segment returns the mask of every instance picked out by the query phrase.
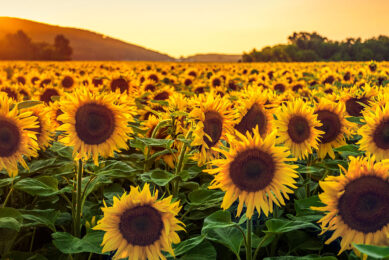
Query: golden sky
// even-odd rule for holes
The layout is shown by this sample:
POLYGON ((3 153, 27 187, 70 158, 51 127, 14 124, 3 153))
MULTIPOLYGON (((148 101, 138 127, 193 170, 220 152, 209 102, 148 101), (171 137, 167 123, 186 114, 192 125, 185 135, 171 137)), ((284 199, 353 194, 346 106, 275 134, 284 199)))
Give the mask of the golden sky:
POLYGON ((177 57, 191 55, 197 53, 217 53, 240 54, 244 51, 249 51, 255 48, 260 49, 265 46, 280 43, 286 43, 287 37, 295 31, 315 31, 331 39, 340 40, 350 37, 360 37, 364 39, 382 34, 389 35, 389 0, 206 0, 63 0, 16 0, 8 1, 0 0, 0 16, 8 16, 29 19, 52 24, 86 29, 94 31, 138 45, 177 57))

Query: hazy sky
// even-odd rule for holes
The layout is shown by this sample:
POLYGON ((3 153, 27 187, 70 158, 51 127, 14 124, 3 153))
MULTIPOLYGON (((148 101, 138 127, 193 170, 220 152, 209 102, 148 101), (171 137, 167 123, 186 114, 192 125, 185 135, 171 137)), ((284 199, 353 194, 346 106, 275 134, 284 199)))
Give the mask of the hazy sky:
POLYGON ((0 16, 7 16, 24 18, 57 25, 83 28, 101 33, 177 57, 181 55, 185 56, 197 53, 223 53, 240 54, 244 51, 249 51, 254 48, 260 49, 265 46, 280 43, 286 43, 287 36, 296 31, 315 31, 331 39, 340 40, 349 37, 359 37, 366 38, 383 34, 389 35, 389 0, 103 0, 14 0, 10 1, 0 0, 0 16))

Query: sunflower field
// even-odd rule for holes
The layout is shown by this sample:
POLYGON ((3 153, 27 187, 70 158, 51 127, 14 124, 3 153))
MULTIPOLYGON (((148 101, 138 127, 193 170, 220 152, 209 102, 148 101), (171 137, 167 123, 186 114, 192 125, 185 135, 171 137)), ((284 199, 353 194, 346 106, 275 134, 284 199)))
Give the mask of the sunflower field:
POLYGON ((309 63, 174 63, 128 62, 0 62, 0 259, 186 259, 237 259, 241 260, 270 259, 389 259, 389 90, 389 62, 369 62, 309 63))

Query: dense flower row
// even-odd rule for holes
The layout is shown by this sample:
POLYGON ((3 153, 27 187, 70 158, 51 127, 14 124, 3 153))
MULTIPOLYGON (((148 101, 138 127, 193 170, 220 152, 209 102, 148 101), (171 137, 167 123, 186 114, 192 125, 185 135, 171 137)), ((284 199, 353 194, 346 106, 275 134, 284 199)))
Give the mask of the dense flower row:
MULTIPOLYGON (((208 189, 219 189, 225 192, 221 207, 228 210, 235 201, 239 202, 237 209, 238 217, 244 211, 249 220, 257 212, 266 216, 273 213, 274 206, 282 207, 297 187, 298 162, 336 158, 336 149, 354 141, 367 157, 350 158, 349 168, 340 175, 325 176, 319 181, 323 192, 319 197, 326 206, 314 208, 326 213, 320 221, 323 232, 334 231, 328 242, 342 236, 340 253, 353 248, 351 243, 387 245, 389 232, 389 159, 389 93, 385 87, 389 81, 389 63, 364 63, 260 64, 239 64, 115 63, 22 63, 0 64, 0 108, 0 167, 11 177, 18 176, 18 163, 28 169, 28 161, 37 157, 55 141, 73 148, 73 159, 79 162, 79 167, 91 159, 96 166, 102 158, 113 158, 124 151, 130 151, 131 142, 140 138, 171 140, 165 148, 151 145, 141 151, 145 155, 144 170, 160 167, 179 175, 187 161, 194 161, 213 177, 208 189)), ((148 183, 142 188, 132 187, 130 193, 114 199, 113 205, 102 208, 104 216, 93 229, 106 231, 103 242, 103 252, 116 250, 115 258, 146 259, 165 259, 164 251, 174 255, 172 244, 181 242, 177 232, 184 229, 185 224, 176 218, 181 208, 178 199, 179 184, 172 181, 170 197, 158 198, 158 189, 152 194, 148 183)))

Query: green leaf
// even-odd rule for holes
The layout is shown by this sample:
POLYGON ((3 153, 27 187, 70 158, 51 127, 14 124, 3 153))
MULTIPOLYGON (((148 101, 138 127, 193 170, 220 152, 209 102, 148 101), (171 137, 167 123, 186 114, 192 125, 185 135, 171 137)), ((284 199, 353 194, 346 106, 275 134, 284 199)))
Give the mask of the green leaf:
POLYGON ((159 186, 164 186, 166 185, 175 178, 177 177, 177 176, 167 171, 159 169, 155 169, 155 170, 148 172, 146 172, 141 175, 141 179, 145 182, 151 182, 159 186))
POLYGON ((99 245, 102 243, 104 232, 96 231, 92 231, 87 234, 81 239, 73 236, 71 234, 64 232, 57 232, 52 234, 53 242, 56 248, 60 250, 63 254, 76 254, 86 252, 91 253, 102 254, 101 251, 102 247, 99 245))
POLYGON ((18 232, 20 229, 22 225, 23 220, 21 215, 19 211, 13 208, 9 208, 5 207, 7 208, 0 208, 0 228, 9 229, 14 230, 18 232))
POLYGON ((172 112, 170 115, 170 116, 175 117, 187 116, 188 114, 187 112, 183 111, 175 111, 176 112, 172 112))
POLYGON ((200 260, 198 259, 205 260, 212 260, 217 259, 217 255, 215 249, 209 241, 203 241, 203 242, 194 248, 189 251, 179 259, 182 260, 200 260))
POLYGON ((349 144, 349 145, 342 146, 337 148, 332 149, 335 151, 336 151, 342 155, 342 157, 346 158, 349 156, 360 156, 364 154, 364 152, 359 150, 359 146, 353 144, 349 144))
POLYGON ((199 205, 206 203, 208 203, 208 204, 216 200, 218 202, 220 202, 223 198, 223 194, 225 194, 221 191, 216 190, 212 190, 198 189, 200 190, 196 190, 188 194, 188 198, 190 202, 190 204, 199 205))
POLYGON ((167 148, 171 146, 173 144, 174 140, 169 139, 165 139, 147 138, 138 138, 138 140, 139 140, 145 144, 145 145, 150 146, 154 146, 167 148))
POLYGON ((62 144, 58 142, 54 142, 52 146, 51 145, 50 150, 56 153, 61 157, 68 159, 72 159, 72 149, 69 147, 62 144))
POLYGON ((19 231, 21 227, 23 225, 14 218, 10 217, 1 217, 0 220, 0 228, 5 228, 14 230, 18 232, 20 232, 19 231))
POLYGON ((351 117, 346 117, 346 120, 351 121, 349 122, 355 123, 360 125, 364 125, 365 123, 361 121, 362 117, 357 117, 349 116, 351 117))
POLYGON ((243 235, 238 229, 235 225, 230 227, 220 228, 209 229, 206 234, 208 239, 214 242, 222 244, 231 250, 235 255, 239 255, 240 249, 243 242, 243 235))
POLYGON ((225 228, 230 227, 235 225, 237 224, 231 221, 231 215, 229 211, 226 211, 220 210, 213 213, 207 217, 205 218, 202 230, 202 234, 205 234, 210 230, 218 228, 225 228))
POLYGON ((34 178, 29 178, 23 179, 19 181, 14 185, 15 189, 17 189, 25 192, 31 195, 35 196, 35 195, 44 197, 51 196, 55 195, 59 193, 58 188, 58 180, 55 178, 51 176, 40 176, 42 177, 34 178))
POLYGON ((35 160, 29 163, 29 170, 27 170, 27 172, 32 173, 34 173, 49 167, 53 165, 55 163, 56 159, 57 158, 49 158, 51 159, 47 159, 43 160, 42 159, 38 160, 35 160))
POLYGON ((311 209, 312 206, 317 207, 321 207, 325 205, 322 203, 317 195, 316 195, 308 198, 298 200, 294 200, 294 205, 296 212, 296 216, 303 216, 309 214, 315 214, 316 212, 312 210, 311 209))
POLYGON ((356 249, 362 253, 374 258, 382 259, 383 258, 388 258, 389 256, 389 246, 378 246, 359 244, 353 244, 356 249))
POLYGON ((39 104, 40 104, 44 103, 41 101, 27 100, 29 101, 25 101, 18 103, 17 109, 18 107, 19 111, 21 109, 29 108, 35 106, 39 104))
POLYGON ((5 179, 0 179, 0 188, 10 185, 15 179, 13 178, 3 178, 5 179))
POLYGON ((129 178, 133 176, 137 170, 132 167, 123 161, 109 160, 107 161, 100 163, 105 166, 101 168, 96 170, 95 173, 102 176, 109 178, 129 178))
POLYGON ((291 220, 281 219, 271 219, 266 221, 266 226, 268 230, 264 231, 270 233, 284 233, 307 228, 312 228, 318 230, 319 228, 315 225, 311 223, 307 222, 291 220))
POLYGON ((22 214, 23 219, 27 221, 25 223, 23 226, 25 227, 41 225, 44 225, 48 227, 54 232, 55 232, 55 222, 60 212, 53 209, 41 210, 36 209, 34 210, 19 210, 22 214))
POLYGON ((193 237, 184 241, 180 242, 174 249, 175 256, 179 256, 184 254, 188 252, 190 250, 197 246, 204 241, 205 237, 205 235, 201 235, 199 236, 193 237))

